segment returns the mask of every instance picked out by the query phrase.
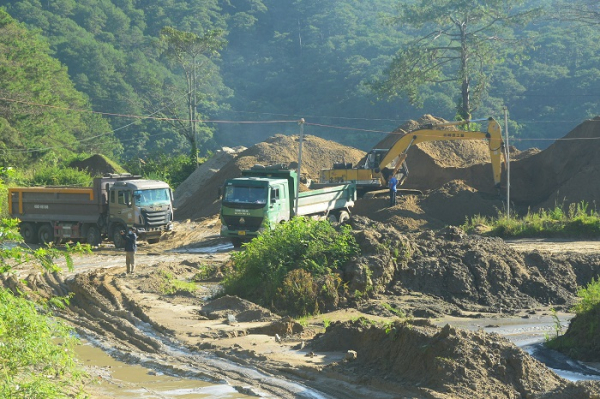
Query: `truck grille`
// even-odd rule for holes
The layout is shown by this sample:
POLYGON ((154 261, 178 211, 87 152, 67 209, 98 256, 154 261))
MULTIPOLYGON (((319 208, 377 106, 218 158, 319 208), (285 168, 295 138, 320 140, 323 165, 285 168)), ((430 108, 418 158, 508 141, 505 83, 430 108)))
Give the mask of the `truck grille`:
POLYGON ((153 227, 164 226, 169 222, 168 219, 169 212, 165 210, 156 211, 152 211, 142 210, 142 215, 144 219, 146 227, 153 227))
POLYGON ((223 216, 226 224, 229 230, 256 230, 261 227, 263 222, 263 217, 235 216, 223 216), (244 218, 244 224, 240 223, 240 218, 244 218))

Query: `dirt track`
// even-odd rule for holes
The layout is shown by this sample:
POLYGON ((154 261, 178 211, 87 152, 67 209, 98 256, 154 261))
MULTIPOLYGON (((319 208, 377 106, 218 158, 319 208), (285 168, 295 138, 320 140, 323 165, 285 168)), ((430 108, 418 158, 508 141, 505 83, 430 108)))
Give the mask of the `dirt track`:
MULTIPOLYGON (((258 306, 236 298, 207 299, 218 290, 218 269, 228 258, 229 253, 192 253, 203 246, 228 248, 216 235, 218 224, 212 219, 199 224, 191 223, 179 225, 173 238, 156 246, 141 246, 138 256, 138 271, 134 277, 123 276, 123 254, 111 248, 97 250, 94 254, 76 260, 76 273, 59 276, 31 276, 27 279, 44 293, 75 294, 70 307, 63 315, 84 337, 88 337, 116 357, 170 374, 183 375, 219 383, 225 380, 244 394, 258 393, 272 397, 391 398, 400 395, 425 398, 552 397, 553 393, 570 391, 570 397, 587 397, 600 391, 600 386, 568 383, 502 338, 481 331, 500 331, 502 326, 528 319, 541 321, 535 336, 553 332, 548 306, 566 307, 574 287, 564 279, 556 283, 556 272, 580 283, 597 273, 600 242, 571 243, 531 242, 517 241, 507 246, 500 241, 456 236, 454 229, 410 239, 418 250, 408 270, 400 269, 387 289, 352 306, 310 318, 301 326, 297 321, 284 319, 258 306), (468 274, 459 274, 419 281, 419 273, 433 273, 431 258, 449 258, 466 250, 463 259, 473 259, 471 253, 488 260, 508 253, 513 260, 513 278, 521 278, 522 284, 518 290, 493 284, 486 291, 468 292, 468 274), (165 295, 159 290, 163 275, 168 274, 185 281, 200 272, 206 277, 195 294, 183 293, 165 295), (441 287, 431 282, 462 287, 452 296, 439 295, 441 287), (397 341, 375 324, 392 322, 397 341), (418 347, 434 347, 429 356, 421 357, 418 347), (472 333, 442 326, 446 323, 467 327, 472 333), (557 293, 558 303, 545 303, 549 292, 557 293), (398 319, 400 312, 416 321, 406 324, 398 319), (358 352, 357 360, 346 360, 348 349, 358 352), (427 254, 436 248, 447 252, 427 254), (437 327, 428 323, 423 317, 434 320, 437 327), (563 253, 565 248, 572 252, 567 258, 563 253), (542 244, 545 252, 536 252, 542 244), (411 269, 416 272, 403 277, 411 269)), ((384 229, 362 241, 364 262, 375 262, 368 250, 372 239, 390 238, 393 231, 384 229)), ((489 267, 490 281, 509 270, 499 262, 497 271, 489 267)), ((462 271, 455 261, 453 270, 463 273, 478 273, 475 262, 462 271)), ((4 285, 15 286, 16 281, 8 278, 4 285)))

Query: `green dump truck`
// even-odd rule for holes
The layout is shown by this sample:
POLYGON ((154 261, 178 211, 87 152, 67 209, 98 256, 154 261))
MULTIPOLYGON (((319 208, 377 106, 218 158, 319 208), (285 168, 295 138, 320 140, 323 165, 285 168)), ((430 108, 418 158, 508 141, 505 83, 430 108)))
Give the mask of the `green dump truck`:
POLYGON ((20 219, 20 231, 26 243, 44 243, 74 240, 86 242, 92 245, 97 245, 105 238, 113 241, 116 247, 124 247, 124 238, 118 233, 130 227, 135 227, 140 238, 152 243, 158 242, 162 234, 173 229, 173 216, 172 193, 167 183, 153 180, 145 180, 140 177, 127 174, 114 174, 94 179, 93 187, 85 188, 61 187, 14 187, 9 189, 8 206, 11 217, 20 219))
MULTIPOLYGON (((226 180, 223 187, 221 199, 222 203, 220 215, 222 225, 221 230, 221 236, 230 238, 233 244, 237 247, 256 236, 265 228, 272 228, 278 224, 289 220, 295 216, 296 187, 298 177, 296 171, 274 167, 266 167, 257 165, 250 169, 241 172, 243 177, 226 180)), ((304 216, 324 218, 334 222, 342 222, 350 217, 350 210, 356 199, 356 185, 351 183, 315 190, 300 192, 298 198, 298 216, 304 216)))

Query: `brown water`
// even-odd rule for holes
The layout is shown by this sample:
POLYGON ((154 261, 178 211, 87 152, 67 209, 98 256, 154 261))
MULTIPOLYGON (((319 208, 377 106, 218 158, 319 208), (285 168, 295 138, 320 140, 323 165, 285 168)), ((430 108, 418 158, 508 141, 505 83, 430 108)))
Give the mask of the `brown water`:
POLYGON ((85 388, 93 399, 124 398, 155 399, 175 398, 180 399, 193 398, 250 398, 250 396, 239 393, 231 386, 224 384, 215 384, 200 380, 173 376, 168 376, 138 365, 130 365, 119 361, 111 357, 100 349, 84 342, 75 349, 80 361, 97 382, 85 388))

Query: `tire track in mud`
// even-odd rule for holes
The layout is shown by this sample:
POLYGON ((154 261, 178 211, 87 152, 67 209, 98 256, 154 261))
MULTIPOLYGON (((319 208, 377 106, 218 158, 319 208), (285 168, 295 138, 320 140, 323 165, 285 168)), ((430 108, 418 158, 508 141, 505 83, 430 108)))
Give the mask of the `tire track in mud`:
POLYGON ((170 335, 171 331, 166 327, 153 323, 144 311, 144 305, 127 296, 126 281, 109 269, 80 273, 63 280, 62 275, 36 272, 25 277, 26 285, 13 275, 0 275, 0 280, 5 287, 35 296, 48 298, 52 296, 72 296, 68 307, 58 314, 74 326, 77 332, 87 340, 119 360, 157 370, 166 374, 198 379, 217 384, 229 384, 244 395, 284 398, 312 398, 316 399, 374 397, 369 394, 356 396, 356 387, 349 382, 338 380, 326 388, 326 394, 308 385, 323 386, 311 383, 320 378, 303 374, 307 381, 293 381, 301 378, 283 370, 277 370, 289 376, 290 380, 271 373, 267 367, 226 356, 220 357, 205 351, 199 351, 186 347, 170 335))

